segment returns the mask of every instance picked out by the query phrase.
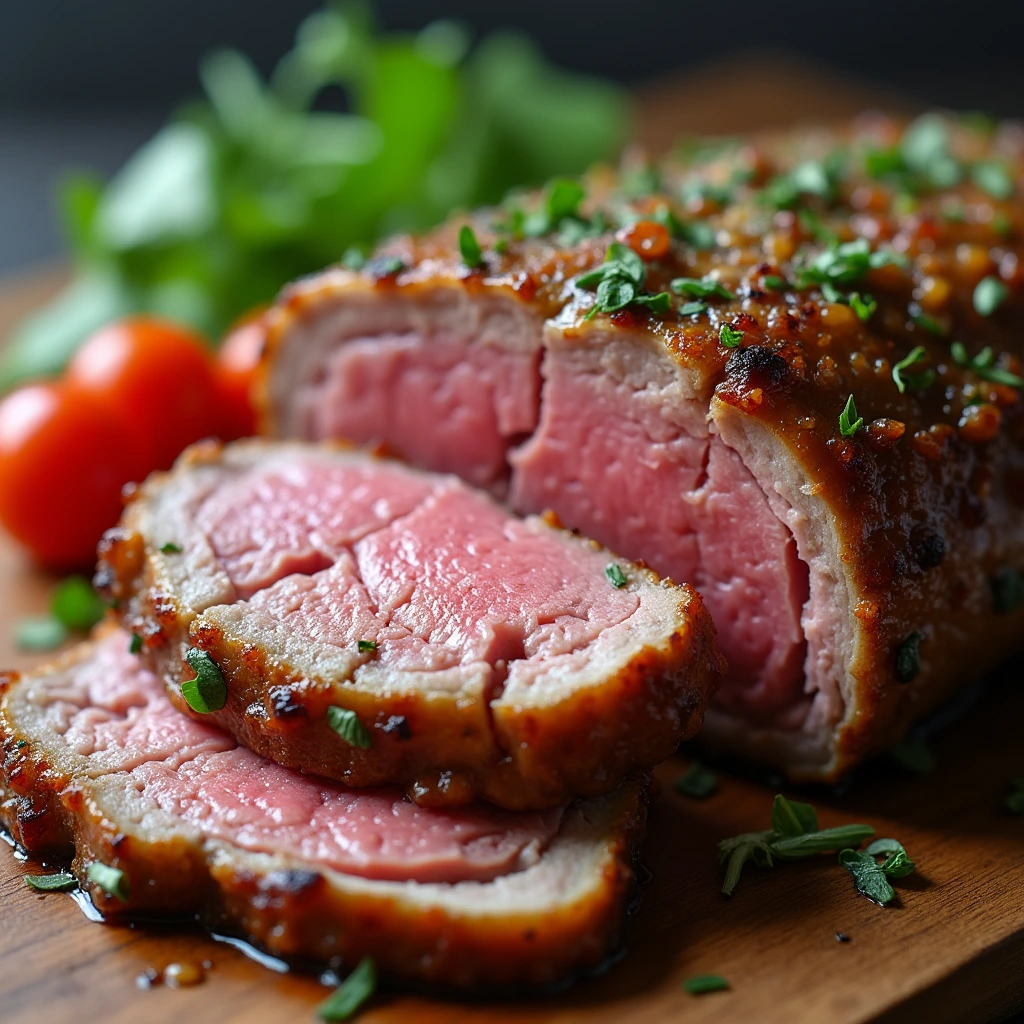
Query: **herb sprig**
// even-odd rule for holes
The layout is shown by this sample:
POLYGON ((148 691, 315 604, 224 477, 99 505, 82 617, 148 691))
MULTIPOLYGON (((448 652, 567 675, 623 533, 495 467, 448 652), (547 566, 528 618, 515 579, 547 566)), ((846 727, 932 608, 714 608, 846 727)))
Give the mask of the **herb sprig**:
POLYGON ((896 894, 889 880, 905 877, 914 872, 915 866, 902 845, 894 839, 882 838, 872 842, 865 850, 843 849, 839 855, 839 861, 853 876, 856 890, 877 904, 884 905, 894 899, 896 894), (884 857, 880 864, 877 857, 884 857))
POLYGON ((893 366, 891 376, 901 394, 908 390, 923 390, 934 384, 935 374, 934 370, 929 369, 919 372, 908 373, 909 368, 927 359, 927 350, 922 346, 917 346, 905 357, 893 366))
POLYGON ((226 704, 228 695, 227 686, 220 669, 207 652, 197 648, 191 648, 186 652, 185 660, 196 674, 195 678, 184 680, 181 684, 182 697, 193 711, 200 714, 207 714, 221 710, 226 704))
POLYGON ((672 304, 668 292, 652 294, 643 291, 646 274, 646 268, 641 258, 628 246, 614 241, 606 251, 605 262, 596 268, 580 276, 576 282, 580 288, 589 289, 596 288, 596 301, 584 319, 590 319, 599 312, 610 313, 620 310, 631 304, 645 305, 652 313, 666 313, 672 304))
POLYGON ((856 846, 874 834, 874 828, 861 824, 852 824, 821 830, 819 826, 817 816, 812 806, 789 800, 779 793, 774 800, 772 812, 772 827, 766 830, 739 835, 719 842, 719 860, 727 865, 722 894, 732 896, 745 864, 751 860, 760 867, 773 867, 775 859, 783 861, 797 859, 856 846))
POLYGON ((853 395, 850 394, 844 408, 839 416, 839 425, 840 435, 845 438, 852 438, 863 427, 864 421, 863 417, 859 417, 853 395))
POLYGON ((369 957, 364 957, 357 966, 331 995, 318 1006, 317 1015, 320 1020, 328 1022, 348 1021, 375 992, 377 979, 374 961, 369 957))
POLYGON ((1005 369, 995 364, 995 356, 993 350, 987 346, 974 357, 969 357, 965 346, 960 342, 953 342, 951 346, 951 355, 957 365, 969 370, 983 380, 1016 388, 1024 388, 1024 378, 1005 369))

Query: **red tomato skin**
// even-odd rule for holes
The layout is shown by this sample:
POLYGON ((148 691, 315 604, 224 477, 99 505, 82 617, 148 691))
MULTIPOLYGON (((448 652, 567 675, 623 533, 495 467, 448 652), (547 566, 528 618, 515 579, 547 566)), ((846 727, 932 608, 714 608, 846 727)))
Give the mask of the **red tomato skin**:
POLYGON ((101 399, 80 388, 59 384, 38 384, 19 389, 0 401, 0 522, 46 569, 59 570, 90 568, 95 562, 95 547, 103 531, 116 523, 122 510, 121 487, 139 476, 144 461, 123 421, 101 399))
POLYGON ((223 420, 222 399, 211 355, 201 337, 186 328, 157 319, 140 317, 122 320, 106 326, 89 337, 70 362, 65 379, 90 391, 117 411, 135 435, 145 454, 147 470, 166 469, 189 443, 220 434, 223 420))
POLYGON ((222 437, 227 440, 251 436, 257 432, 257 416, 253 400, 253 386, 255 370, 261 359, 266 340, 266 324, 262 315, 256 314, 241 321, 225 338, 217 355, 216 368, 224 407, 225 419, 222 437))

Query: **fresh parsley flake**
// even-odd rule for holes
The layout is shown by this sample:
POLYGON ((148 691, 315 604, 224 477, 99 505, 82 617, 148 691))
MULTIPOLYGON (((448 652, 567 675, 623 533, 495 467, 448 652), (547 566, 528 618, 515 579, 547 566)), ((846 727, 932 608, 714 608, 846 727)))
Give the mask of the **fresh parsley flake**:
POLYGON ((862 295, 855 291, 850 294, 848 302, 850 306, 861 321, 867 321, 877 311, 878 305, 877 300, 870 295, 866 294, 862 295))
POLYGON ((627 579, 621 567, 614 563, 609 563, 604 570, 604 574, 607 579, 615 588, 620 589, 624 588, 627 584, 627 579))
POLYGON ((890 757, 894 760, 904 769, 914 775, 925 775, 931 773, 935 767, 935 759, 930 749, 923 739, 907 737, 891 746, 888 752, 890 757))
POLYGON ((953 187, 962 177, 962 167, 949 153, 949 128, 944 118, 937 114, 925 114, 910 124, 900 140, 900 153, 908 170, 925 184, 938 189, 953 187))
POLYGON ((345 252, 342 257, 341 264, 347 269, 354 271, 359 271, 366 265, 367 259, 367 254, 364 247, 357 245, 351 245, 345 252))
POLYGON ((458 237, 458 243, 461 259, 465 266, 471 269, 478 269, 483 263, 483 259, 481 247, 471 226, 467 224, 461 227, 458 237))
POLYGON ((646 269, 642 260, 630 247, 618 242, 612 242, 606 253, 605 262, 577 279, 577 286, 587 289, 596 287, 596 302, 587 314, 585 319, 590 319, 599 312, 609 313, 618 311, 631 304, 643 305, 653 313, 666 313, 672 302, 667 292, 655 294, 644 293, 642 289, 646 276, 646 269))
POLYGON ((1003 303, 1009 295, 1009 289, 1005 282, 993 276, 986 276, 977 285, 973 293, 973 308, 982 316, 987 317, 992 315, 1003 303))
POLYGON ((911 320, 915 325, 930 334, 937 337, 945 337, 947 333, 946 329, 938 321, 924 313, 916 303, 912 303, 908 311, 911 320))
POLYGON ((544 211, 551 228, 559 227, 565 219, 580 220, 579 207, 586 194, 581 184, 573 179, 561 178, 550 181, 546 187, 544 197, 544 211))
POLYGON ((768 289, 773 291, 780 292, 784 290, 788 287, 788 283, 785 278, 778 275, 765 275, 763 278, 763 286, 768 289))
POLYGON ((883 838, 874 841, 863 851, 844 849, 839 856, 839 862, 853 875, 856 891, 878 904, 885 905, 895 898, 896 893, 889 881, 890 878, 902 878, 914 872, 915 866, 902 845, 894 839, 883 838), (880 856, 884 858, 881 864, 876 859, 880 856))
POLYGON ((129 653, 134 655, 140 653, 143 648, 143 637, 138 633, 133 631, 129 645, 129 653))
POLYGON ((123 903, 128 903, 130 896, 130 888, 129 879, 122 870, 95 861, 88 868, 87 877, 107 895, 115 898, 123 903))
POLYGON ((744 339, 744 335, 743 331, 728 323, 724 323, 720 325, 719 334, 719 342, 725 348, 730 349, 738 347, 744 339))
POLYGON ((317 1010, 318 1019, 328 1022, 348 1021, 375 992, 377 981, 375 965, 371 957, 364 957, 357 966, 331 996, 321 1003, 317 1010))
POLYGON ((21 620, 16 626, 15 641, 18 648, 24 651, 48 651, 59 647, 67 638, 68 632, 65 626, 59 621, 51 616, 44 616, 21 620))
POLYGON ((226 704, 228 695, 227 686, 220 669, 207 652, 196 648, 191 648, 186 652, 185 660, 196 674, 195 678, 184 680, 181 684, 182 697, 192 710, 200 714, 207 714, 221 710, 226 704))
POLYGON ((920 672, 920 645, 923 638, 921 633, 913 631, 897 646, 895 654, 895 670, 898 681, 902 683, 907 683, 913 680, 920 672))
POLYGON ((362 749, 369 749, 371 745, 371 739, 369 733, 354 711, 336 706, 329 706, 326 715, 329 726, 349 745, 362 749))
POLYGON ((951 346, 951 354, 956 364, 971 371, 980 378, 991 382, 1017 388, 1024 388, 1024 379, 1017 375, 1001 367, 994 365, 995 357, 992 349, 987 346, 975 357, 969 357, 964 344, 955 341, 951 346))
POLYGON ((736 295, 722 284, 721 282, 710 277, 705 277, 701 279, 685 278, 674 278, 670 283, 671 290, 676 293, 692 299, 720 298, 728 301, 735 300, 736 295))
POLYGON ((686 979, 683 984, 684 991, 692 995, 700 995, 712 992, 726 990, 730 987, 728 982, 724 977, 713 974, 705 974, 691 977, 686 979))
POLYGON ((927 350, 922 346, 916 346, 906 357, 895 364, 892 370, 892 378, 901 394, 908 390, 923 390, 930 386, 935 381, 935 372, 929 369, 921 372, 908 373, 909 368, 922 361, 927 359, 927 350))
POLYGON ((974 184, 997 200, 1008 200, 1013 195, 1014 189, 1013 178, 1005 165, 994 161, 983 161, 974 165, 971 174, 974 184))
POLYGON ((61 872, 49 875, 30 875, 24 876, 25 885, 37 892, 68 892, 78 887, 78 882, 76 876, 68 872, 61 872))
POLYGON ((54 618, 70 631, 86 632, 102 619, 105 611, 105 605, 97 594, 88 580, 81 576, 70 576, 59 583, 55 589, 51 598, 50 611, 54 618))
POLYGON ((718 779, 714 772, 699 762, 694 761, 685 773, 676 778, 673 785, 677 793, 695 800, 702 800, 708 798, 718 791, 718 779))
POLYGON ((712 227, 704 221, 693 220, 680 223, 679 232, 679 237, 696 250, 710 250, 716 247, 716 233, 712 227))
POLYGON ((691 301, 681 305, 678 312, 680 316, 698 315, 704 312, 708 309, 708 304, 702 301, 691 301))
POLYGON ((867 825, 853 824, 824 829, 819 828, 816 812, 810 805, 788 800, 780 794, 775 797, 772 810, 772 829, 744 834, 719 842, 719 860, 727 864, 722 890, 724 895, 731 896, 740 877, 744 865, 751 860, 760 867, 773 867, 775 859, 793 860, 855 846, 874 835, 874 829, 867 825))
POLYGON ((863 426, 864 422, 863 417, 859 417, 857 411, 853 395, 851 394, 848 398, 847 402, 839 417, 839 425, 840 435, 845 438, 852 438, 863 426))
POLYGON ((378 650, 378 645, 376 641, 370 641, 361 639, 357 641, 357 647, 359 652, 372 652, 378 650))
POLYGON ((173 542, 168 542, 159 547, 162 554, 177 554, 182 553, 183 549, 181 545, 173 542))
POLYGON ((870 245, 866 239, 860 238, 850 242, 831 245, 815 256, 807 265, 800 269, 797 283, 802 287, 829 284, 838 287, 858 284, 871 270, 893 265, 904 267, 909 266, 909 260, 902 254, 889 250, 871 250, 870 245))
POLYGON ((1019 607, 1024 600, 1024 578, 1018 570, 1009 566, 1002 566, 995 571, 989 581, 994 611, 998 614, 1007 614, 1019 607))

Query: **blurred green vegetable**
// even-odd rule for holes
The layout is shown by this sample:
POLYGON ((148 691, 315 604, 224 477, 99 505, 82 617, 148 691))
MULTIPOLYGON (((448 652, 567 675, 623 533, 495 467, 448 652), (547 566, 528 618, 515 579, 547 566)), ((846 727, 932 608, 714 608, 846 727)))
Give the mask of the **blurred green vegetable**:
POLYGON ((76 260, 77 277, 57 299, 20 326, 0 362, 0 389, 32 376, 56 373, 88 332, 116 317, 142 311, 169 316, 217 338, 238 315, 273 296, 287 280, 339 260, 351 245, 368 245, 384 233, 428 227, 454 209, 498 201, 512 186, 538 183, 557 173, 575 173, 614 153, 622 139, 627 105, 616 86, 553 69, 525 37, 508 34, 491 35, 470 53, 467 32, 452 22, 434 23, 415 35, 377 35, 363 6, 330 5, 302 22, 294 45, 266 83, 245 56, 229 49, 209 54, 199 68, 205 98, 185 107, 106 184, 82 175, 65 182, 61 196, 64 221, 76 260), (331 86, 343 89, 348 113, 324 111, 319 101, 331 86))

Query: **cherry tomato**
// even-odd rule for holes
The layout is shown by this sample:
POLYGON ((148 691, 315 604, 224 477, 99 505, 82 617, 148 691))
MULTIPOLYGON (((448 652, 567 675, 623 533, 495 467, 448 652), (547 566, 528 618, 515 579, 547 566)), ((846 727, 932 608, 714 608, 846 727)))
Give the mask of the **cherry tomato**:
POLYGON ((200 336, 181 326, 148 317, 121 320, 100 329, 86 341, 70 362, 65 379, 92 392, 119 413, 136 436, 146 458, 148 470, 167 469, 186 445, 220 433, 222 421, 221 397, 211 356, 200 336))
POLYGON ((262 313, 257 313, 239 322, 226 337, 218 353, 216 367, 223 399, 225 417, 224 440, 250 436, 256 432, 257 420, 252 397, 254 371, 260 360, 266 336, 266 326, 262 313))
POLYGON ((19 389, 0 401, 0 522, 46 567, 59 570, 92 566, 96 545, 103 531, 117 522, 122 508, 121 486, 145 472, 144 459, 122 419, 104 400, 79 387, 62 384, 40 384, 19 389))

